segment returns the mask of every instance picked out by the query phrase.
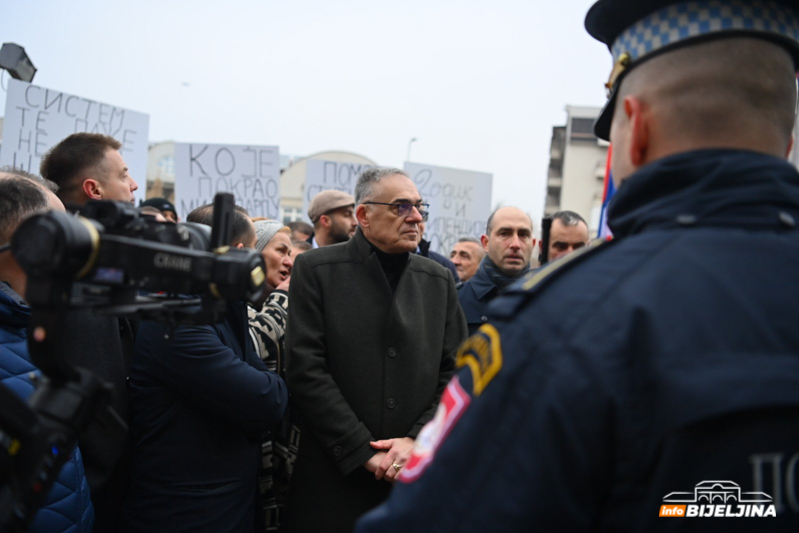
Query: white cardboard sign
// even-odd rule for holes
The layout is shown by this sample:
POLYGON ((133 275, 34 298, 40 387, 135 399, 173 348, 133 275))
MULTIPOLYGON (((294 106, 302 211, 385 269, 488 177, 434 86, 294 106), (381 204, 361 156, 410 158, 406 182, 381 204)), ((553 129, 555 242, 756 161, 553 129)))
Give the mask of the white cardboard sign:
POLYGON ((175 204, 180 218, 184 221, 187 214, 195 208, 213 202, 216 192, 228 192, 234 194, 236 204, 247 209, 251 217, 263 217, 278 219, 280 199, 280 167, 279 148, 274 146, 230 145, 192 143, 175 143, 175 204))
POLYGON ((485 232, 485 226, 491 210, 492 182, 492 174, 407 162, 403 167, 415 184, 424 202, 430 204, 430 215, 426 225, 425 238, 431 242, 431 249, 449 258, 450 251, 459 238, 468 236, 478 238, 485 232))
POLYGON ((0 152, 0 166, 10 165, 38 175, 41 160, 49 149, 71 134, 81 132, 98 133, 111 136, 123 144, 120 152, 139 188, 134 194, 137 203, 145 197, 148 144, 149 115, 133 111, 9 78, 8 82, 2 145, 0 152))

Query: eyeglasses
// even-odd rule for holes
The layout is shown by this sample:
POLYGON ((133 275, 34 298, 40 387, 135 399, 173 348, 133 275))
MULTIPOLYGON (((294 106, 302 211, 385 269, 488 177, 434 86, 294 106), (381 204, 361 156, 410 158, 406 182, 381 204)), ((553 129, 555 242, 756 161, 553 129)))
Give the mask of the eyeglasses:
POLYGON ((429 212, 428 210, 430 205, 426 203, 422 203, 414 204, 407 202, 388 203, 380 202, 367 201, 363 204, 380 205, 384 205, 396 208, 397 214, 400 217, 407 217, 411 215, 413 208, 417 210, 424 221, 428 221, 429 212))

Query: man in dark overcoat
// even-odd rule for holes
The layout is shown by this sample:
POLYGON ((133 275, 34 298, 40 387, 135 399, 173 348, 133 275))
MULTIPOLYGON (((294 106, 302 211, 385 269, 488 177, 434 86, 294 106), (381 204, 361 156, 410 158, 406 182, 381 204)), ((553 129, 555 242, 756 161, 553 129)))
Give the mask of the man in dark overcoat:
POLYGON ((387 498, 393 480, 407 460, 415 437, 434 413, 443 390, 454 370, 455 351, 468 332, 451 272, 436 263, 413 253, 427 208, 412 181, 399 169, 370 169, 360 176, 356 189, 356 214, 360 227, 349 242, 309 251, 297 258, 292 275, 287 336, 287 379, 292 400, 305 423, 289 496, 286 528, 291 531, 351 531, 357 517, 387 498))

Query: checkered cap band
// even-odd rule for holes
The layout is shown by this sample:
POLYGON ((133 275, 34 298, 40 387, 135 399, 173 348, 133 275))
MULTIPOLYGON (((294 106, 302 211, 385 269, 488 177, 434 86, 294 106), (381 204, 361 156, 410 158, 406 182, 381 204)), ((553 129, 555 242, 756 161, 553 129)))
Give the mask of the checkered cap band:
POLYGON ((743 31, 776 35, 799 41, 799 19, 794 11, 783 5, 773 1, 739 0, 700 0, 673 4, 649 15, 626 30, 618 37, 611 48, 614 62, 624 53, 628 53, 633 62, 646 55, 666 46, 704 35, 728 31, 743 31))

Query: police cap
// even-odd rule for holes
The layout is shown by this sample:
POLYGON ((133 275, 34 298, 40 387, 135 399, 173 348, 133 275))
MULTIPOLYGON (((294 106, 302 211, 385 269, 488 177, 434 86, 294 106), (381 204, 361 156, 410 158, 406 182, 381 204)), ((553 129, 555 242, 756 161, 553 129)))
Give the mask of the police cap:
POLYGON ((757 37, 773 41, 786 48, 793 57, 795 65, 799 65, 799 0, 706 0, 686 1, 664 0, 599 0, 590 9, 585 20, 585 26, 589 34, 607 45, 612 54, 613 68, 607 83, 608 101, 594 124, 594 131, 597 137, 609 140, 610 127, 619 86, 624 76, 644 61, 664 52, 683 46, 723 37, 740 36, 757 37))

